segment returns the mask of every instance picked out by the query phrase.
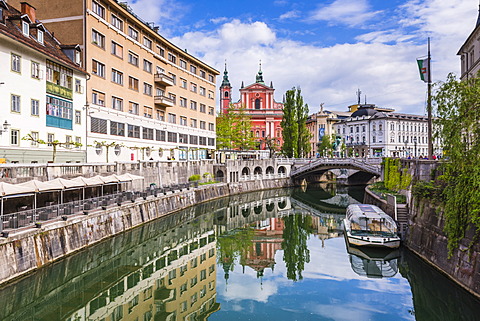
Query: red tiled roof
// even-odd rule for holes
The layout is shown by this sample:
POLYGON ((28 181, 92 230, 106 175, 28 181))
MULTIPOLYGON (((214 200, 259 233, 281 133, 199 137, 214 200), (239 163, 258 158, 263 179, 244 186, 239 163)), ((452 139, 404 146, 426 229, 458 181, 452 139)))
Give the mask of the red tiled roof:
POLYGON ((26 15, 28 21, 30 21, 27 14, 21 14, 21 12, 9 5, 8 8, 3 10, 4 14, 4 23, 0 22, 0 34, 4 35, 41 53, 58 62, 78 71, 86 74, 87 72, 68 58, 61 49, 61 45, 39 21, 30 24, 30 30, 37 27, 45 30, 44 35, 44 43, 42 44, 37 41, 31 34, 29 37, 25 36, 15 21, 24 19, 26 15))

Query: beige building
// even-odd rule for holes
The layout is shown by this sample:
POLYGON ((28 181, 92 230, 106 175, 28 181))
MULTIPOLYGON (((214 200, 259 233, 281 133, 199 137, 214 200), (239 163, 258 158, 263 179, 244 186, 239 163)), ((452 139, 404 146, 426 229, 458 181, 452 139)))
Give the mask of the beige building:
POLYGON ((306 124, 309 131, 311 135, 310 141, 311 147, 311 151, 308 157, 314 157, 318 156, 318 145, 321 143, 324 136, 330 136, 335 133, 333 126, 335 124, 341 120, 350 116, 351 112, 344 112, 332 111, 324 110, 322 105, 320 111, 311 115, 307 119, 306 124))
POLYGON ((479 11, 479 16, 476 23, 475 27, 464 43, 459 50, 457 54, 461 57, 461 74, 460 79, 462 80, 467 79, 473 77, 477 77, 480 69, 480 9, 479 11))
MULTIPOLYGON (((37 15, 59 40, 66 44, 79 43, 83 51, 82 64, 90 75, 86 88, 87 94, 86 114, 87 120, 87 161, 92 162, 118 161, 151 159, 188 159, 200 159, 209 158, 209 150, 215 149, 215 82, 218 71, 174 45, 158 33, 158 28, 141 20, 126 4, 111 0, 69 0, 67 6, 65 0, 31 0, 28 2, 37 9, 37 15)), ((20 0, 10 0, 13 5, 20 0)))

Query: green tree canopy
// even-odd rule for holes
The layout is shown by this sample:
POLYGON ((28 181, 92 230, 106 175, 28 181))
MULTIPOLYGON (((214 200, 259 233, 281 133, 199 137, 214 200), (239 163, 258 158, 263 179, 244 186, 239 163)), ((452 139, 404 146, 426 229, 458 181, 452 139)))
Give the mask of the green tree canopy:
POLYGON ((445 221, 445 230, 448 240, 448 246, 450 255, 464 236, 467 229, 472 225, 476 230, 474 243, 478 239, 480 232, 480 191, 480 78, 471 78, 465 81, 458 81, 454 75, 450 74, 445 82, 440 85, 433 98, 437 113, 437 118, 435 122, 435 137, 443 140, 443 149, 448 160, 442 164, 443 172, 442 178, 445 185, 443 193, 445 221))
POLYGON ((310 142, 311 135, 306 126, 306 122, 309 110, 307 104, 304 104, 303 98, 301 94, 301 90, 294 87, 292 89, 287 91, 284 97, 283 118, 281 123, 282 129, 282 137, 284 142, 282 146, 282 152, 285 156, 298 158, 299 157, 305 157, 311 150, 310 142))
POLYGON ((233 104, 231 104, 224 113, 219 114, 216 121, 217 125, 217 149, 246 150, 254 149, 256 147, 257 143, 254 138, 251 128, 251 119, 245 112, 245 107, 235 108, 233 104))

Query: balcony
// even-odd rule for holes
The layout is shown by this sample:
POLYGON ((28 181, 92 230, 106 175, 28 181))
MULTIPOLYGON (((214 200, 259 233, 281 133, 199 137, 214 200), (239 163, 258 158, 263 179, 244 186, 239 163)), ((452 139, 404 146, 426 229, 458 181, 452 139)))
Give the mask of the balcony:
POLYGON ((157 84, 165 86, 173 86, 174 84, 174 79, 170 77, 163 73, 156 73, 154 77, 154 80, 157 84))
POLYGON ((171 98, 161 95, 154 97, 154 103, 159 106, 166 107, 172 107, 174 106, 174 102, 171 98))

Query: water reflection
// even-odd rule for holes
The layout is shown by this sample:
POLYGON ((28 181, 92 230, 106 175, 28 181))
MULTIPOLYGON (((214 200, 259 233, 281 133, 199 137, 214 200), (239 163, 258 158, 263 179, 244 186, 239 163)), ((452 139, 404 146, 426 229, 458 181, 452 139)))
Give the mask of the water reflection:
POLYGON ((432 312, 442 320, 452 320, 460 314, 466 320, 480 312, 478 301, 448 283, 442 275, 423 266, 411 254, 403 255, 399 252, 379 253, 347 248, 342 236, 342 221, 347 202, 359 202, 361 189, 336 189, 330 185, 317 185, 305 190, 280 190, 246 194, 202 204, 110 239, 49 266, 0 290, 0 320, 162 320, 169 321, 262 319, 266 320, 371 319, 394 320, 428 320, 432 312), (339 202, 329 211, 328 206, 334 199, 339 202))

